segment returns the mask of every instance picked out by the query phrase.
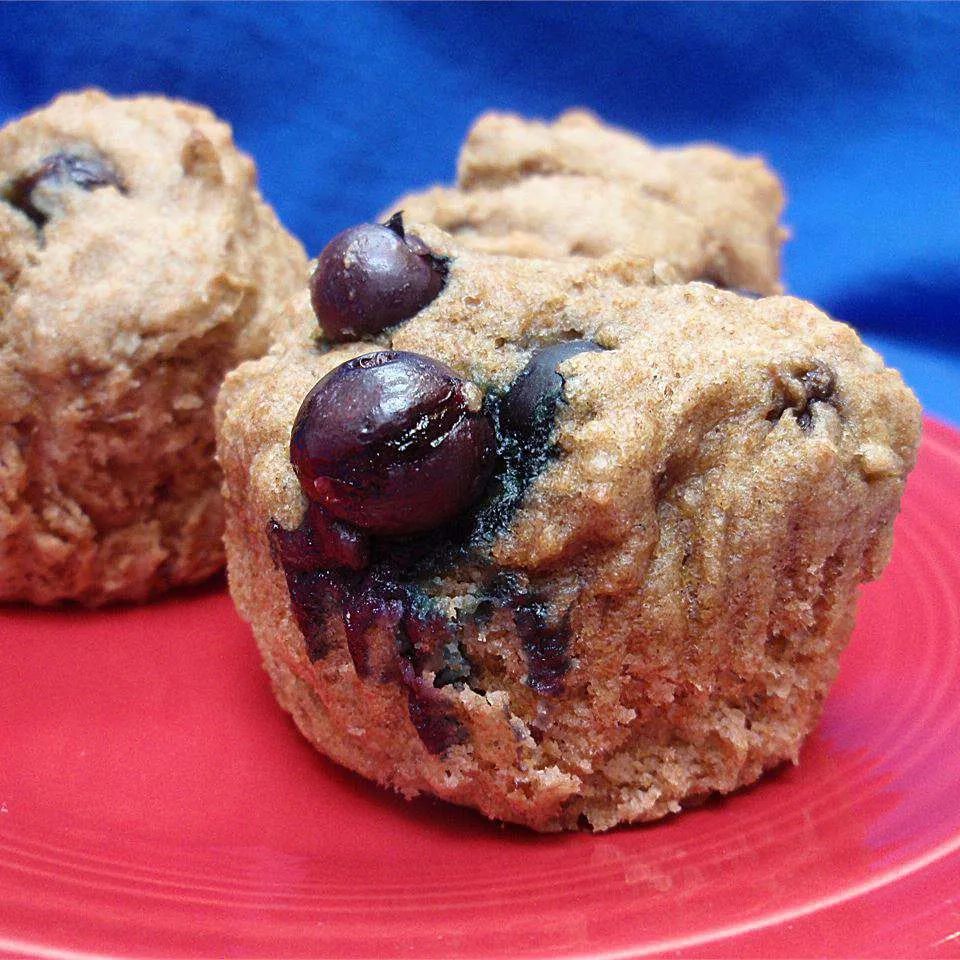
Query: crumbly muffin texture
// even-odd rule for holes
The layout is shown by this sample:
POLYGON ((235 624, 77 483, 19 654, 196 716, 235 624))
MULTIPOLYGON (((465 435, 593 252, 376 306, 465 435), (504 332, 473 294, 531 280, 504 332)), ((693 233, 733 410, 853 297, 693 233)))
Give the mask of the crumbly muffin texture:
POLYGON ((781 183, 761 159, 741 157, 711 144, 659 150, 635 135, 607 126, 585 110, 571 110, 549 124, 508 114, 488 113, 478 118, 464 143, 459 162, 457 184, 401 197, 387 212, 403 209, 411 220, 434 223, 455 236, 459 243, 477 250, 535 258, 575 256, 597 257, 622 249, 670 263, 685 280, 701 280, 765 294, 780 293, 780 249, 787 232, 778 224, 784 201, 781 183))
POLYGON ((256 191, 254 163, 234 146, 229 127, 203 108, 157 97, 116 99, 95 90, 63 97, 0 130, 0 599, 47 604, 70 599, 86 604, 142 599, 176 585, 205 579, 223 564, 220 477, 214 458, 212 404, 225 372, 239 361, 262 355, 276 336, 279 304, 305 281, 307 258, 256 191))
MULTIPOLYGON (((878 577, 889 555, 894 519, 919 440, 919 407, 899 376, 849 328, 793 297, 749 299, 704 283, 670 284, 650 261, 621 252, 594 260, 538 260, 484 255, 426 224, 411 227, 449 267, 444 291, 412 319, 371 342, 331 347, 318 339, 305 293, 286 306, 295 328, 270 354, 229 374, 217 405, 218 450, 226 477, 228 577, 239 611, 251 623, 277 698, 319 750, 346 766, 409 797, 424 792, 542 831, 650 820, 756 780, 763 771, 796 756, 820 713, 854 622, 858 583, 878 577), (290 463, 290 429, 302 400, 318 379, 349 358, 387 346, 437 358, 496 398, 540 347, 579 337, 604 349, 572 356, 559 367, 565 386, 551 434, 551 453, 515 508, 486 538, 437 546, 438 562, 408 573, 408 607, 368 606, 362 625, 322 583, 283 570, 271 530, 296 531, 308 507, 290 463), (401 671, 382 668, 399 657, 401 671)), ((463 164, 469 181, 484 170, 478 141, 463 164)))

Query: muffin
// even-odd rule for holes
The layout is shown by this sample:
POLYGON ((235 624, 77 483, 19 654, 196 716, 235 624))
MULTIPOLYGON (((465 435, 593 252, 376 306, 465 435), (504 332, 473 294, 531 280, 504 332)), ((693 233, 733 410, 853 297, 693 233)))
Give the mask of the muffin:
POLYGON ((606 125, 584 110, 572 110, 550 124, 508 114, 488 113, 477 119, 461 151, 456 187, 439 187, 400 198, 388 212, 402 209, 410 220, 434 223, 453 235, 459 244, 476 250, 536 258, 576 256, 597 257, 623 249, 671 264, 682 278, 766 294, 780 293, 780 249, 787 232, 778 224, 784 201, 781 183, 759 157, 744 158, 710 144, 660 150, 631 134, 606 125))
POLYGON ((678 283, 635 255, 539 260, 482 254, 427 224, 407 229, 395 218, 388 227, 360 227, 330 243, 315 271, 311 300, 327 336, 319 338, 306 290, 286 307, 292 332, 269 355, 229 373, 217 405, 218 450, 226 478, 228 581, 239 611, 250 623, 277 698, 312 744, 335 761, 408 797, 427 793, 542 832, 646 821, 750 783, 784 760, 792 761, 818 718, 854 622, 858 583, 878 577, 889 557, 894 519, 919 440, 919 405, 899 377, 847 327, 794 297, 749 298, 702 283, 678 283))
POLYGON ((158 97, 114 98, 95 90, 65 96, 0 130, 0 600, 36 603, 135 601, 208 577, 223 566, 221 480, 214 457, 213 400, 226 371, 242 360, 261 356, 275 338, 278 306, 305 282, 306 261, 301 245, 284 230, 257 191, 254 163, 234 146, 229 127, 203 108, 158 97))

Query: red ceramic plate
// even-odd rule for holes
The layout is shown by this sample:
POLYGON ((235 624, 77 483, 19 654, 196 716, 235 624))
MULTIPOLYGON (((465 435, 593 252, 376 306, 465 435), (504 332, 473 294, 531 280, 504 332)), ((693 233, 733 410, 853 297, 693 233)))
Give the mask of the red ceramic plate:
POLYGON ((593 835, 537 836, 434 801, 403 802, 316 756, 273 702, 251 640, 221 587, 149 606, 89 614, 5 609, 0 622, 0 949, 52 957, 84 955, 409 957, 860 956, 960 956, 960 434, 929 421, 920 459, 905 500, 892 564, 881 583, 865 588, 859 623, 819 729, 806 745, 799 768, 782 769, 754 788, 656 825, 593 835))

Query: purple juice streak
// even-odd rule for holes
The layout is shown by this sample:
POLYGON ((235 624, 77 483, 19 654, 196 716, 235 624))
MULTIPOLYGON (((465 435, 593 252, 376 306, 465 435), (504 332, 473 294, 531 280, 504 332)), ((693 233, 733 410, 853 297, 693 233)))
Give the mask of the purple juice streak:
POLYGON ((417 673, 428 665, 437 666, 443 646, 450 636, 450 625, 435 611, 420 616, 414 611, 409 588, 386 576, 360 576, 348 570, 306 569, 319 558, 342 554, 342 539, 334 523, 311 524, 309 513, 296 531, 286 531, 273 520, 267 525, 272 557, 284 571, 294 617, 304 637, 308 656, 313 663, 329 654, 324 628, 327 617, 340 614, 350 655, 359 678, 374 677, 381 682, 398 682, 406 689, 410 719, 426 749, 435 755, 466 741, 469 735, 452 711, 445 697, 417 673), (386 646, 371 647, 372 637, 388 638, 386 646))
MULTIPOLYGON (((325 516, 319 528, 309 525, 310 514, 296 531, 285 531, 273 520, 268 528, 273 556, 285 569, 293 614, 305 638, 308 655, 313 662, 329 653, 323 630, 326 616, 338 614, 342 621, 351 658, 359 677, 374 677, 383 682, 397 679, 407 670, 440 670, 443 647, 454 636, 453 625, 437 612, 415 613, 409 588, 383 573, 361 577, 348 571, 308 569, 319 556, 328 557, 343 550, 338 528, 348 528, 325 516), (371 649, 371 638, 387 633, 391 644, 371 649), (331 537, 341 545, 330 546, 331 537)), ((569 626, 566 620, 552 624, 543 605, 523 590, 496 592, 491 601, 498 607, 511 609, 528 667, 527 685, 543 696, 559 696, 563 691, 563 679, 569 668, 569 626)), ((444 697, 429 697, 407 684, 418 721, 426 730, 444 697)))
POLYGON ((431 612, 421 615, 408 610, 402 625, 405 635, 409 642, 407 657, 418 671, 428 669, 437 670, 440 666, 439 660, 445 644, 454 636, 453 624, 437 612, 431 612))
POLYGON ((412 611, 409 591, 396 583, 370 583, 346 597, 343 607, 343 618, 349 649, 359 676, 368 676, 374 672, 381 681, 398 680, 406 689, 410 719, 426 749, 433 754, 440 754, 453 745, 465 742, 468 737, 467 731, 457 719, 445 697, 418 674, 426 662, 436 660, 449 634, 448 626, 439 615, 418 616, 412 611), (369 642, 374 627, 387 634, 393 647, 387 650, 372 651, 369 642))
POLYGON ((564 618, 558 623, 551 623, 542 604, 527 599, 516 606, 514 618, 528 666, 527 685, 544 696, 559 696, 564 690, 564 677, 571 666, 568 654, 570 632, 568 620, 564 618))
POLYGON ((396 641, 397 631, 406 611, 406 603, 401 591, 394 591, 393 585, 375 584, 364 584, 345 592, 341 613, 349 651, 358 676, 363 677, 374 675, 381 680, 392 679, 396 674, 397 645, 396 641), (385 650, 371 650, 370 633, 375 628, 385 631, 392 639, 392 646, 385 650))
POLYGON ((358 571, 366 568, 369 558, 369 546, 367 538, 363 534, 331 517, 318 504, 310 504, 299 526, 290 532, 274 520, 269 521, 268 532, 273 558, 286 568, 307 571, 320 568, 358 571))
POLYGON ((436 688, 417 674, 412 664, 406 661, 401 666, 401 680, 407 691, 409 716, 423 744, 431 754, 438 755, 455 745, 466 743, 469 733, 457 718, 448 701, 436 688))
POLYGON ((327 617, 341 602, 341 587, 336 576, 323 571, 306 572, 285 570, 293 615, 304 637, 308 656, 312 663, 322 659, 329 653, 329 646, 323 629, 327 617))

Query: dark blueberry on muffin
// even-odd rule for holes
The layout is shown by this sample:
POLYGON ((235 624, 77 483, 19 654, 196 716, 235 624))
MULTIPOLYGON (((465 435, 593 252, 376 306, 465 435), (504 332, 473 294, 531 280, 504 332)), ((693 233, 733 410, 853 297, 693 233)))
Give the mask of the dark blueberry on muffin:
POLYGON ((337 342, 374 337, 387 328, 410 318, 435 299, 443 287, 447 273, 445 261, 435 257, 419 237, 405 233, 401 214, 397 213, 385 224, 362 224, 348 229, 334 237, 320 254, 310 282, 311 303, 325 338, 337 342))
POLYGON ((506 392, 501 409, 503 426, 514 434, 523 435, 534 433, 537 424, 552 417, 563 390, 563 379, 557 368, 565 361, 578 354, 603 350, 593 341, 580 339, 560 342, 537 350, 506 392))
POLYGON ((482 409, 482 394, 476 386, 458 377, 449 367, 421 355, 396 351, 379 351, 350 360, 330 372, 307 395, 296 418, 291 437, 291 460, 307 497, 323 506, 329 514, 375 534, 408 534, 438 527, 470 507, 482 492, 494 466, 495 439, 492 424, 482 409))

